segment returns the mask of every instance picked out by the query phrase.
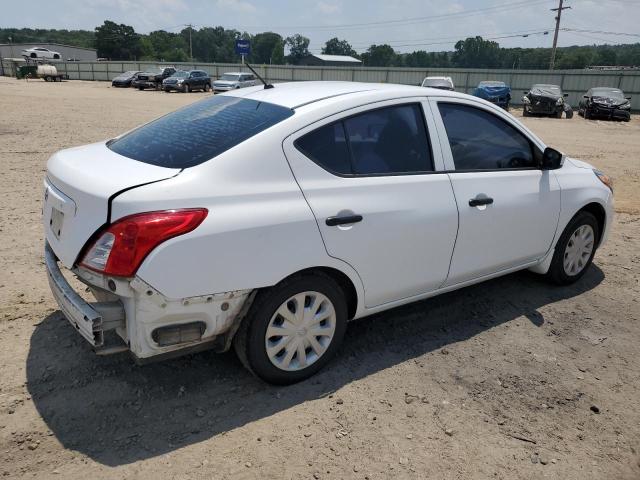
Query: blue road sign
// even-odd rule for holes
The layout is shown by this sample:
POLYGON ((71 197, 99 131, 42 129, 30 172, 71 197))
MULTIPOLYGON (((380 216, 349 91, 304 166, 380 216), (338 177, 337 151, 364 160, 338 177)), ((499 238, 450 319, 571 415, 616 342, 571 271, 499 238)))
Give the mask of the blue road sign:
POLYGON ((250 42, 249 40, 241 39, 237 39, 235 43, 235 53, 239 55, 249 55, 250 53, 250 42))

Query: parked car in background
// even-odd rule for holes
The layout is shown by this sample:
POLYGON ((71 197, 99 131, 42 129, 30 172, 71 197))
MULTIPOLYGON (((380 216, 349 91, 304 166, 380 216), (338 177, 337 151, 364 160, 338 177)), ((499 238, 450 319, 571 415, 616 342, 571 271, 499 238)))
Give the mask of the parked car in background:
POLYGON ((348 82, 295 82, 207 97, 116 138, 55 153, 47 163, 43 211, 46 267, 52 292, 71 324, 94 348, 105 353, 130 350, 140 361, 210 348, 223 352, 233 345, 241 361, 260 378, 280 385, 308 378, 328 363, 343 339, 348 321, 523 269, 530 269, 561 285, 580 280, 609 233, 613 215, 613 195, 610 179, 587 163, 566 157, 547 145, 511 115, 491 103, 468 95, 413 86, 348 82), (99 301, 91 304, 78 295, 63 276, 60 264, 78 276, 99 301), (108 345, 103 334, 111 330, 121 337, 120 345, 108 345))
POLYGON ((505 82, 499 81, 483 81, 478 84, 478 87, 474 90, 473 95, 480 98, 484 99, 501 107, 507 111, 509 110, 511 97, 511 89, 505 82))
POLYGON ((564 100, 569 95, 562 92, 561 87, 557 85, 545 84, 534 84, 529 90, 524 92, 525 94, 522 99, 523 103, 523 116, 528 116, 532 114, 547 115, 554 116, 557 118, 561 118, 564 111, 566 118, 572 118, 573 114, 572 107, 564 100))
POLYGON ((136 78, 132 82, 133 87, 143 90, 147 88, 153 88, 158 89, 162 87, 162 83, 164 79, 169 77, 175 73, 176 69, 173 67, 157 67, 157 68, 138 73, 136 78))
POLYGON ((163 80, 162 84, 165 92, 169 92, 173 90, 180 91, 186 93, 195 90, 202 90, 206 92, 211 91, 211 78, 207 72, 200 70, 182 71, 177 71, 171 76, 163 80))
POLYGON ((131 87, 132 83, 140 72, 138 71, 127 71, 119 75, 112 80, 112 87, 131 87))
POLYGON ((631 97, 625 97, 623 91, 617 88, 603 87, 595 87, 588 90, 579 103, 579 108, 578 113, 586 119, 595 118, 602 118, 615 119, 629 121, 631 106, 630 101, 631 97))
POLYGON ((22 50, 21 55, 28 58, 35 59, 61 59, 61 54, 58 52, 50 50, 46 48, 40 47, 34 47, 28 49, 22 50))
POLYGON ((233 72, 226 72, 218 80, 213 81, 213 87, 214 91, 228 91, 257 85, 259 83, 255 76, 251 73, 233 72))
POLYGON ((446 90, 453 91, 455 90, 453 82, 451 77, 446 77, 432 76, 430 77, 425 77, 421 85, 423 87, 428 87, 446 90))

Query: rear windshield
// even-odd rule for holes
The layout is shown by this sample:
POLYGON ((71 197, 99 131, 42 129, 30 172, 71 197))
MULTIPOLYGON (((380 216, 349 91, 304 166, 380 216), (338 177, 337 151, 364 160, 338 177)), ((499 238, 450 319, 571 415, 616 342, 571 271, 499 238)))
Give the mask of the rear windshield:
POLYGON ((220 154, 294 114, 292 110, 278 105, 247 99, 228 96, 214 96, 188 106, 143 126, 107 144, 111 150, 126 157, 146 163, 169 168, 188 168, 204 162, 220 154))

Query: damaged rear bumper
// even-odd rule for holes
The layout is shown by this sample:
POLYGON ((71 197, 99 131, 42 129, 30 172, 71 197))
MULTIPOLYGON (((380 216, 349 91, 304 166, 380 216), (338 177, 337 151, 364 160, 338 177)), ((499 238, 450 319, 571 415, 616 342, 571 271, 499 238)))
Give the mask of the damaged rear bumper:
POLYGON ((253 299, 252 290, 246 290, 175 299, 168 298, 138 277, 128 279, 109 277, 79 267, 72 270, 79 280, 86 284, 97 301, 89 303, 79 295, 63 276, 52 248, 46 242, 45 249, 45 263, 52 293, 62 312, 75 329, 85 338, 98 354, 108 354, 129 350, 140 363, 210 348, 223 351, 230 347, 230 342, 253 299), (114 331, 121 340, 117 345, 104 340, 106 331, 114 331))
POLYGON ((96 349, 104 347, 104 332, 125 326, 125 313, 123 304, 119 300, 108 302, 98 302, 90 303, 81 298, 67 281, 60 270, 54 253, 47 242, 45 248, 45 261, 49 284, 53 295, 60 309, 68 320, 85 339, 96 349))

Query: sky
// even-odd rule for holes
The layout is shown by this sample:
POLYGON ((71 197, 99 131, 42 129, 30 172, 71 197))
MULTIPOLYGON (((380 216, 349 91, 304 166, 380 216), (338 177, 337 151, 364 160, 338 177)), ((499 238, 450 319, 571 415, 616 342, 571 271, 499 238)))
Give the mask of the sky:
MULTIPOLYGON (((398 53, 419 50, 435 51, 452 50, 457 40, 476 35, 495 40, 503 47, 551 47, 555 14, 550 9, 558 6, 558 0, 255 0, 27 0, 23 2, 0 0, 0 27, 60 28, 92 30, 106 19, 133 26, 140 34, 160 29, 178 32, 188 23, 196 27, 221 26, 251 33, 274 31, 285 37, 298 32, 311 39, 310 50, 317 54, 327 40, 334 37, 348 40, 359 53, 372 44, 391 44, 398 53)), ((560 31, 558 46, 613 43, 640 43, 640 0, 565 0, 564 4, 572 8, 563 11, 561 27, 579 31, 560 31)))

